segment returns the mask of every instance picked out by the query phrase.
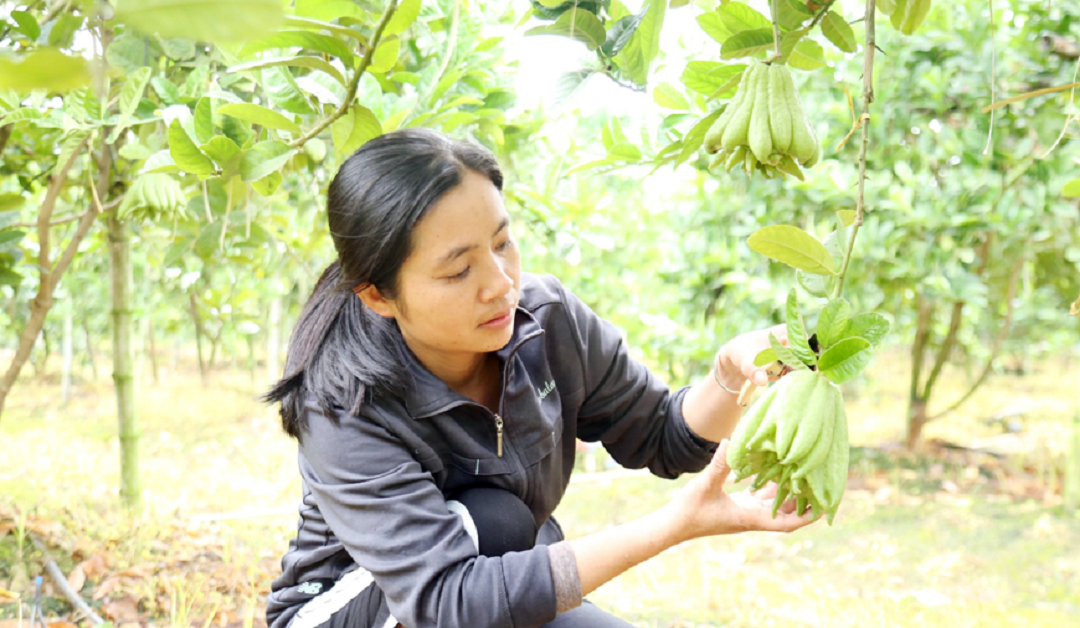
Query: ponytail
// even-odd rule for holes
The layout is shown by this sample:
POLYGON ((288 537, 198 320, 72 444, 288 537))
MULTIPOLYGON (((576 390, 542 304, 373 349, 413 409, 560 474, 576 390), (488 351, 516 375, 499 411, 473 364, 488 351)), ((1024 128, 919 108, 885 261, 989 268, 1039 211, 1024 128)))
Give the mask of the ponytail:
POLYGON ((328 417, 335 417, 339 409, 346 409, 352 414, 357 415, 367 395, 400 391, 403 383, 404 360, 393 337, 396 333, 394 320, 381 317, 367 308, 343 280, 341 265, 336 261, 325 269, 303 309, 290 339, 284 377, 262 397, 268 403, 279 402, 283 429, 292 436, 300 440, 302 430, 307 428, 305 406, 310 395, 328 417))

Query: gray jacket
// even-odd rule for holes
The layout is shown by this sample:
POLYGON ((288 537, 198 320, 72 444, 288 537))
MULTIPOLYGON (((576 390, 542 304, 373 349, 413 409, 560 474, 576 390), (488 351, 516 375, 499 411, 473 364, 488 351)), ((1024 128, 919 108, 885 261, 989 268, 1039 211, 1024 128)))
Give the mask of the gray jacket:
POLYGON ((316 587, 310 581, 334 581, 359 567, 370 572, 396 618, 410 628, 537 627, 555 619, 556 598, 548 546, 564 538, 551 516, 566 490, 575 460, 575 438, 602 443, 615 460, 627 468, 647 468, 664 479, 704 469, 716 446, 689 431, 680 409, 686 388, 674 392, 629 354, 618 329, 600 318, 553 277, 524 274, 512 340, 497 353, 504 370, 499 416, 503 417, 503 456, 496 455, 496 414, 450 389, 408 353, 411 385, 403 398, 378 398, 364 405, 359 417, 342 410, 327 418, 316 402, 308 402, 308 427, 299 443, 299 466, 304 485, 298 532, 282 562, 283 574, 273 582, 267 610, 271 628, 284 628, 316 587), (479 557, 458 516, 447 510, 446 496, 477 483, 510 490, 531 508, 540 531, 536 548, 495 558, 479 557))

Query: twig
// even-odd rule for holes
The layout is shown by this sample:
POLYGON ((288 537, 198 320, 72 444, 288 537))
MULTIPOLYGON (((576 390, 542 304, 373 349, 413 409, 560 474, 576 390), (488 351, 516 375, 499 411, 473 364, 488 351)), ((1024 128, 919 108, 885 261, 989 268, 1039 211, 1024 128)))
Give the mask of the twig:
MULTIPOLYGON (((66 216, 49 222, 49 227, 51 227, 79 220, 88 212, 81 212, 66 216)), ((24 222, 20 223, 13 223, 0 228, 2 230, 20 228, 32 228, 37 226, 37 222, 24 222)), ((101 213, 107 212, 119 206, 122 201, 122 197, 109 202, 102 206, 101 213)), ((86 211, 94 211, 95 207, 86 211)))
MULTIPOLYGON (((997 52, 996 43, 994 35, 994 19, 993 0, 989 0, 990 10, 990 40, 992 52, 991 63, 991 103, 996 99, 996 60, 997 52)), ((984 148, 983 155, 987 155, 992 146, 993 134, 995 119, 995 113, 992 109, 989 124, 989 129, 987 142, 984 148)), ((1064 135, 1064 128, 1061 134, 1064 135)), ((1069 124, 1067 119, 1066 126, 1069 124)), ((1074 81, 1076 80, 1074 75, 1074 81)))
POLYGON ((79 611, 86 615, 96 626, 105 623, 81 597, 78 593, 72 589, 63 573, 56 564, 44 543, 31 534, 30 539, 46 559, 46 570, 56 586, 63 594, 66 599, 79 611))
POLYGON ((778 59, 782 56, 780 27, 778 21, 778 13, 777 0, 771 0, 770 4, 772 25, 774 41, 774 58, 778 59))
POLYGON ((1005 99, 987 106, 980 110, 984 113, 1024 100, 1052 93, 1060 92, 1078 87, 1080 87, 1080 83, 1075 82, 1066 85, 1049 87, 1029 92, 1005 99))
POLYGON ((837 0, 830 0, 824 4, 809 26, 807 30, 812 30, 829 12, 832 6, 837 0))
MULTIPOLYGON (((1071 111, 1075 100, 1075 87, 1070 92, 1069 112, 1067 115, 1065 123, 1057 139, 1054 143, 1039 159, 1044 159, 1052 152, 1056 149, 1064 137, 1070 124, 1077 116, 1071 111)), ((1080 57, 1077 58, 1077 63, 1074 67, 1074 78, 1073 76, 1074 85, 1077 80, 1078 72, 1080 72, 1080 57)))
POLYGON ((859 174, 856 216, 839 277, 834 299, 842 295, 846 275, 850 262, 857 234, 863 222, 865 209, 865 188, 867 160, 869 145, 869 128, 870 124, 869 107, 874 101, 873 82, 873 65, 876 42, 875 20, 876 0, 866 0, 863 82, 863 110, 859 122, 862 129, 862 141, 859 157, 859 174))
POLYGON ((397 5, 397 0, 390 0, 386 10, 377 26, 370 43, 359 66, 355 71, 349 84, 346 93, 337 109, 329 116, 323 120, 307 133, 288 144, 292 148, 297 148, 303 145, 311 139, 315 137, 343 115, 350 107, 356 95, 360 79, 370 65, 381 40, 384 30, 396 11, 397 5))

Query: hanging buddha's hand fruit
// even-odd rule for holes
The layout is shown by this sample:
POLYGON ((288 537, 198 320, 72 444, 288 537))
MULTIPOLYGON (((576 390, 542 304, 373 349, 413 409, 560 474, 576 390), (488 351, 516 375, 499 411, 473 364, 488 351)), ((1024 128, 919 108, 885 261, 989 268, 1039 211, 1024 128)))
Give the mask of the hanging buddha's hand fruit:
POLYGON ((815 517, 825 515, 831 525, 845 491, 850 453, 847 423, 840 384, 853 378, 868 364, 874 348, 888 332, 889 324, 885 318, 875 313, 852 314, 848 301, 838 297, 826 304, 817 316, 816 331, 808 337, 796 292, 793 288, 788 295, 786 315, 787 344, 770 335, 771 346, 756 357, 755 364, 761 366, 777 361, 794 370, 769 388, 749 409, 737 426, 728 448, 727 459, 737 481, 755 475, 754 488, 760 488, 771 481, 777 484, 773 516, 785 499, 796 498, 796 512, 801 515, 809 508, 815 517))
POLYGON ((816 164, 820 156, 820 145, 803 111, 796 87, 788 68, 778 63, 769 64, 756 62, 747 67, 734 97, 706 134, 704 145, 708 153, 717 155, 716 163, 724 163, 728 171, 741 164, 749 175, 757 171, 769 178, 791 175, 803 181, 803 174, 799 166, 810 167, 816 164))
POLYGON ((847 425, 841 392, 838 387, 816 371, 798 370, 784 377, 770 388, 741 421, 732 437, 728 452, 728 461, 738 480, 757 475, 755 488, 760 488, 770 480, 778 484, 773 516, 780 504, 789 496, 804 497, 805 506, 797 513, 802 515, 807 507, 812 509, 815 517, 826 514, 831 525, 846 486, 848 465, 847 425))

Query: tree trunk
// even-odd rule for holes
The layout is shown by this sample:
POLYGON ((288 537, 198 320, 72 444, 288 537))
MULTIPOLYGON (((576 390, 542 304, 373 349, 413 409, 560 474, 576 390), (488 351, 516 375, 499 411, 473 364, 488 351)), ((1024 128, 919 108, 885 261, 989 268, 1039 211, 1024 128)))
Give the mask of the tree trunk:
POLYGON ((62 402, 63 406, 67 406, 71 399, 72 383, 73 357, 73 318, 71 298, 69 297, 68 307, 64 309, 63 328, 62 353, 63 359, 62 382, 62 402))
POLYGON ((192 290, 189 294, 189 299, 190 313, 194 322, 197 357, 200 375, 203 387, 207 387, 207 371, 203 356, 202 344, 204 333, 202 322, 198 309, 197 300, 194 291, 194 286, 192 286, 192 290))
POLYGON ((120 493, 124 505, 131 509, 138 509, 141 501, 141 490, 139 474, 139 437, 134 402, 134 393, 132 331, 132 272, 130 234, 128 226, 113 215, 108 218, 108 233, 112 306, 113 338, 113 378, 115 383, 121 455, 121 484, 120 493))
POLYGON ((152 320, 148 313, 147 318, 147 350, 151 365, 152 381, 156 387, 159 383, 159 377, 158 362, 156 356, 155 332, 152 320))
POLYGON ((267 353, 267 381, 274 384, 281 376, 279 361, 281 342, 281 329, 282 299, 279 295, 272 299, 270 306, 267 353))
POLYGON ((85 347, 91 368, 91 373, 94 380, 98 379, 98 374, 95 355, 93 348, 93 341, 86 318, 84 317, 81 325, 84 336, 85 347))
POLYGON ((923 398, 910 401, 907 425, 907 433, 905 444, 908 450, 913 451, 919 446, 923 428, 927 422, 927 401, 923 398))

